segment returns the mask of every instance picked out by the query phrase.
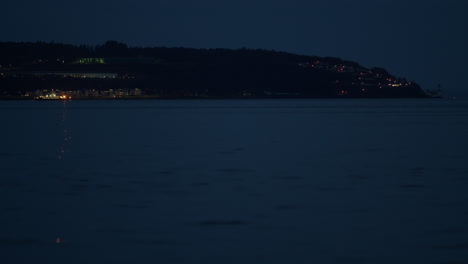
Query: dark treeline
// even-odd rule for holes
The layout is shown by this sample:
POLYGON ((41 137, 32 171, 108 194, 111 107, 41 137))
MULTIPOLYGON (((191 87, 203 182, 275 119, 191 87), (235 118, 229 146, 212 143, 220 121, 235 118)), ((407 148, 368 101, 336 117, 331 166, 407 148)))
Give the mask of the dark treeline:
POLYGON ((204 49, 153 47, 129 47, 125 44, 110 40, 102 45, 93 46, 85 45, 76 46, 65 44, 40 42, 30 43, 0 42, 0 71, 1 75, 0 88, 5 95, 20 95, 29 90, 66 88, 71 90, 82 89, 109 89, 113 87, 140 88, 148 95, 164 97, 313 97, 425 97, 424 93, 416 83, 397 78, 380 68, 367 69, 354 62, 345 61, 338 58, 296 55, 290 53, 258 49, 204 49), (117 73, 117 79, 110 80, 91 78, 75 78, 69 76, 51 75, 57 72, 86 73, 117 73))

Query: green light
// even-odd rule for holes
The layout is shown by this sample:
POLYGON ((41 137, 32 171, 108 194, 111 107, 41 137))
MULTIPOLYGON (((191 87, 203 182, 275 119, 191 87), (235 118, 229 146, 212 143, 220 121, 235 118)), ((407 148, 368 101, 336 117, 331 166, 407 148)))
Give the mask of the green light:
POLYGON ((76 63, 81 64, 105 64, 105 62, 103 58, 81 58, 77 60, 76 63))

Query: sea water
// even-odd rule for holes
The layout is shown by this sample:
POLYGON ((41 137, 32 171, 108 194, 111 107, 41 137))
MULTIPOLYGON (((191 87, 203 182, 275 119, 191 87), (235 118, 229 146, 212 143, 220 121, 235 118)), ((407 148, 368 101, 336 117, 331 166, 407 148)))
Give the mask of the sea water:
POLYGON ((98 101, 0 101, 0 263, 393 263, 468 263, 468 101, 437 99, 320 100, 170 100, 98 101))

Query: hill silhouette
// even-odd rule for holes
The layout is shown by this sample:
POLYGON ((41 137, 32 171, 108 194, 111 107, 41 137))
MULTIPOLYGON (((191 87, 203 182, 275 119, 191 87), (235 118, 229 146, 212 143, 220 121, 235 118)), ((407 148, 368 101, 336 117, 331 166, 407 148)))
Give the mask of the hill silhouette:
POLYGON ((134 95, 142 95, 163 98, 292 98, 373 98, 402 97, 427 97, 418 84, 392 75, 382 68, 366 68, 354 62, 331 57, 308 56, 270 50, 240 48, 236 50, 228 49, 207 49, 152 47, 129 47, 125 44, 114 41, 108 41, 102 45, 93 46, 85 45, 78 46, 58 43, 31 42, 0 42, 0 88, 3 96, 18 96, 29 97, 54 90, 79 97, 110 97, 134 95))

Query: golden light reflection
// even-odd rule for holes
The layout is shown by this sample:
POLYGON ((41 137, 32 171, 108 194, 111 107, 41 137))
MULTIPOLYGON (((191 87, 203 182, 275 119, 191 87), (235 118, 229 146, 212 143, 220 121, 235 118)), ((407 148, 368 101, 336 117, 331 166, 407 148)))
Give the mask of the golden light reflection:
POLYGON ((72 137, 71 137, 68 129, 66 128, 67 122, 66 123, 67 117, 67 101, 63 100, 63 109, 59 119, 59 126, 62 127, 62 139, 58 149, 57 159, 61 160, 65 157, 65 153, 68 152, 72 137))

